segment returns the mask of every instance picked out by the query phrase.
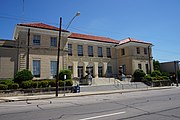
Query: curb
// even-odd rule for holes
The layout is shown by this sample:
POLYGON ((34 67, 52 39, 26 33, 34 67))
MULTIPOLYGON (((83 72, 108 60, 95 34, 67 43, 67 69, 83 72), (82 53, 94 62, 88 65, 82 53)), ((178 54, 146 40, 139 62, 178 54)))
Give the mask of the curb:
POLYGON ((156 87, 150 88, 134 89, 119 90, 107 91, 92 92, 88 92, 74 93, 68 93, 64 96, 63 94, 59 94, 62 95, 57 97, 51 94, 49 95, 43 95, 27 96, 21 96, 5 97, 1 97, 0 99, 0 103, 11 102, 25 101, 34 100, 43 100, 48 99, 61 98, 76 97, 87 96, 96 95, 100 95, 111 94, 122 93, 120 94, 125 93, 133 92, 144 91, 155 90, 168 89, 177 88, 173 86, 168 86, 170 87, 156 87))

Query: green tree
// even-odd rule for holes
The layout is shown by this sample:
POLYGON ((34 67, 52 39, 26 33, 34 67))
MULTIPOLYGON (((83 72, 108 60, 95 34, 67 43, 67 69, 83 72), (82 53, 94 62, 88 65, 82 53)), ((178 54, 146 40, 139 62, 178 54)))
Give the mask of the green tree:
POLYGON ((66 75, 66 79, 71 79, 71 71, 69 70, 61 70, 59 74, 59 78, 60 80, 64 80, 64 75, 66 75))
POLYGON ((16 73, 14 78, 14 82, 19 83, 24 82, 22 81, 32 80, 33 79, 33 75, 32 75, 31 71, 30 71, 26 69, 23 70, 16 73))
POLYGON ((135 70, 135 71, 133 75, 133 82, 141 82, 145 76, 146 75, 143 70, 139 69, 135 70))
POLYGON ((153 64, 154 70, 160 70, 160 64, 158 60, 153 60, 153 64))
POLYGON ((161 72, 158 70, 154 70, 151 74, 152 77, 162 76, 161 72))

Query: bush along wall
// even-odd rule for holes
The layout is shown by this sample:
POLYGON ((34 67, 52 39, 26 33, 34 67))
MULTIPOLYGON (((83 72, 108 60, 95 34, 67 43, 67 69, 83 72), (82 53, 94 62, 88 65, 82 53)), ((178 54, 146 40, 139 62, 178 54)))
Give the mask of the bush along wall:
POLYGON ((144 83, 150 86, 156 87, 163 86, 169 86, 173 83, 172 82, 169 78, 169 74, 161 73, 160 71, 156 70, 152 72, 151 75, 146 75, 143 80, 144 83))
MULTIPOLYGON (((23 70, 18 72, 17 72, 13 80, 6 80, 0 81, 0 90, 5 90, 10 89, 8 90, 15 89, 22 89, 39 88, 47 88, 56 87, 56 80, 32 80, 33 76, 31 72, 27 70, 23 70)), ((63 87, 65 82, 65 86, 69 86, 68 87, 73 85, 73 81, 71 79, 71 71, 67 70, 64 70, 60 72, 60 75, 59 73, 61 79, 59 80, 58 81, 59 87, 63 87), (66 75, 67 80, 64 80, 64 75, 66 75)))

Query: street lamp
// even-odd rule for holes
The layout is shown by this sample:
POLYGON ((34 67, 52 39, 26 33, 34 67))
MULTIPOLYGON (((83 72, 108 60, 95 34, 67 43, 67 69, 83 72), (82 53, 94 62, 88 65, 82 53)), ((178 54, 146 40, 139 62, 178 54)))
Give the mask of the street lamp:
MULTIPOLYGON (((58 86, 59 72, 59 62, 60 48, 61 35, 62 27, 62 17, 60 17, 60 21, 59 32, 58 47, 57 60, 57 65, 56 78, 56 98, 58 95, 58 86)), ((76 16, 80 16, 80 12, 77 12, 75 16, 72 18, 67 27, 66 30, 68 29, 72 22, 75 18, 76 16)))
POLYGON ((68 29, 74 19, 78 16, 80 16, 80 12, 77 12, 74 17, 73 17, 69 23, 66 28, 66 31, 68 29))

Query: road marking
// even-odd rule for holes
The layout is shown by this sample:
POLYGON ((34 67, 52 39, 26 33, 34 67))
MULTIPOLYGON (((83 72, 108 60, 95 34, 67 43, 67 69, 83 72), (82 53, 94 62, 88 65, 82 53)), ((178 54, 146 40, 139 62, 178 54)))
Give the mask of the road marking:
POLYGON ((108 114, 97 116, 87 118, 79 119, 80 120, 88 120, 100 118, 105 117, 109 117, 110 116, 122 114, 127 113, 124 111, 122 112, 120 112, 108 114))

